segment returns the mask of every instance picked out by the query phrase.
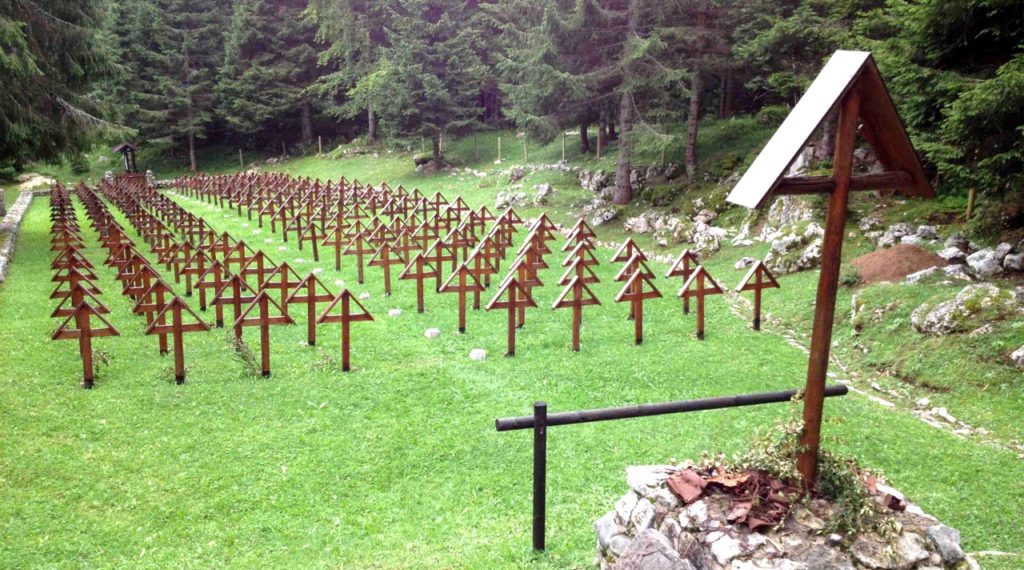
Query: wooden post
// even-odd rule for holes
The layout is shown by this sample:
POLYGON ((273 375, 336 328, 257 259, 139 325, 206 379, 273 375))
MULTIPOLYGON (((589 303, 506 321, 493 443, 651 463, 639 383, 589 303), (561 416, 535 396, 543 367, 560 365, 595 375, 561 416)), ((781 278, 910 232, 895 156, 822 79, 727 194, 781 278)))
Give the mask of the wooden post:
POLYGON ((524 136, 523 140, 524 154, 524 164, 528 163, 529 161, 528 150, 528 142, 526 137, 524 136))
POLYGON ((342 370, 346 372, 350 371, 350 322, 372 321, 373 317, 369 313, 352 295, 347 289, 342 289, 317 319, 317 324, 334 323, 341 323, 342 327, 341 334, 342 370), (339 305, 341 309, 341 314, 332 316, 331 311, 339 305), (352 305, 359 309, 361 313, 352 313, 352 305))
POLYGON ((972 217, 976 199, 976 187, 969 188, 966 216, 965 221, 969 222, 972 217))
POLYGON ((244 167, 243 152, 241 148, 239 148, 239 156, 240 170, 244 171, 244 167))
POLYGON ((843 241, 852 172, 852 159, 856 139, 860 101, 859 92, 854 88, 842 99, 836 137, 836 146, 833 165, 834 188, 829 197, 827 209, 818 288, 816 298, 803 413, 804 427, 797 464, 805 489, 813 487, 816 477, 825 386, 830 349, 843 241))
POLYGON ((697 325, 696 336, 699 340, 703 340, 705 335, 704 324, 704 299, 705 295, 722 294, 722 289, 707 272, 702 265, 698 265, 691 272, 689 276, 677 295, 685 299, 691 296, 697 296, 697 325), (707 282, 710 286, 705 286, 707 282), (692 287, 696 284, 696 288, 692 287))
POLYGON ((234 326, 239 329, 244 326, 256 326, 260 327, 261 373, 264 378, 270 377, 271 373, 270 366, 270 338, 269 329, 271 325, 282 324, 294 324, 294 322, 270 296, 267 291, 261 291, 243 311, 235 321, 234 326), (272 306, 282 313, 278 315, 271 315, 270 310, 272 306), (259 316, 251 317, 247 316, 253 311, 257 311, 259 316))
POLYGON ((318 155, 321 156, 323 155, 322 138, 322 136, 318 135, 318 155))
POLYGON ((534 404, 534 424, 533 489, 533 517, 532 540, 534 551, 545 551, 546 491, 547 421, 547 406, 545 402, 539 401, 534 404))
POLYGON ((500 163, 502 159, 501 154, 501 138, 500 134, 497 138, 497 159, 500 163))
POLYGON ((474 138, 473 136, 474 144, 474 149, 475 161, 479 163, 480 157, 479 146, 478 141, 478 137, 476 133, 474 131, 474 138))
POLYGON ((561 152, 562 157, 561 159, 564 163, 566 160, 566 134, 564 130, 562 131, 561 152))

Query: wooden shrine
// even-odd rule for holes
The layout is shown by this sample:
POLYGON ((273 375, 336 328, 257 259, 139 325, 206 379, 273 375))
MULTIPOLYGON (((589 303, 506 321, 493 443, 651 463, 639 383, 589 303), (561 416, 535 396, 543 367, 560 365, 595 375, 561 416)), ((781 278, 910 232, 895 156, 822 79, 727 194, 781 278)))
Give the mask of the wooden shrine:
POLYGON ((850 193, 856 191, 893 190, 912 197, 935 198, 934 193, 871 54, 857 51, 836 51, 727 198, 729 202, 750 208, 766 207, 774 196, 824 194, 828 196, 820 275, 816 299, 806 385, 804 390, 803 429, 798 465, 805 487, 810 488, 816 481, 823 407, 845 226, 850 193), (786 177, 787 169, 834 107, 839 113, 831 175, 786 177), (884 170, 880 173, 858 174, 853 173, 853 156, 859 136, 872 147, 884 170))

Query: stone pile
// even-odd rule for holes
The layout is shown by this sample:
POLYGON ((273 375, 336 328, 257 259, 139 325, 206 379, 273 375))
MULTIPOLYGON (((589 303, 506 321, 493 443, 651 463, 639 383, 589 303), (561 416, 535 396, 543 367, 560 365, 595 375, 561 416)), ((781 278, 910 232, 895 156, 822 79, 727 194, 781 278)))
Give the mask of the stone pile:
POLYGON ((597 566, 603 570, 753 570, 757 569, 916 570, 937 570, 977 564, 961 549, 959 532, 943 524, 908 501, 896 490, 879 483, 875 497, 880 502, 903 510, 888 510, 879 516, 892 518, 881 526, 893 529, 884 537, 875 532, 864 532, 854 536, 831 535, 825 530, 833 509, 826 501, 815 499, 794 505, 780 524, 753 532, 745 525, 728 521, 733 496, 706 492, 686 505, 669 487, 667 479, 687 466, 654 465, 627 467, 627 480, 630 490, 615 504, 615 508, 595 522, 597 541, 597 566))
POLYGON ((33 191, 22 191, 8 210, 0 223, 0 283, 5 281, 8 269, 13 257, 18 234, 22 220, 33 198, 33 191))

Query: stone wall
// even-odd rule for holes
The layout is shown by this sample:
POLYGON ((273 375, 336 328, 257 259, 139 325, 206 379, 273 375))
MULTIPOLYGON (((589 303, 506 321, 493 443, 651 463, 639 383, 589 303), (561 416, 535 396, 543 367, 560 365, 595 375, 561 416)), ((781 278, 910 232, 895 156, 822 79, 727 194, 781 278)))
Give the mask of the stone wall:
POLYGON ((22 191, 16 201, 8 210, 7 214, 0 223, 0 283, 5 281, 9 266, 12 261, 17 237, 23 217, 33 198, 33 191, 22 191))
POLYGON ((823 569, 846 570, 939 570, 958 568, 977 568, 977 563, 962 551, 958 531, 942 524, 890 487, 878 482, 875 497, 881 504, 889 505, 885 527, 893 530, 884 537, 875 532, 866 532, 853 536, 844 536, 826 531, 833 506, 819 498, 795 503, 779 524, 765 526, 754 532, 747 525, 733 520, 737 513, 735 496, 707 491, 685 502, 673 491, 669 479, 689 466, 654 465, 627 467, 627 480, 630 490, 616 502, 614 509, 594 523, 597 540, 597 566, 602 570, 802 570, 823 569))

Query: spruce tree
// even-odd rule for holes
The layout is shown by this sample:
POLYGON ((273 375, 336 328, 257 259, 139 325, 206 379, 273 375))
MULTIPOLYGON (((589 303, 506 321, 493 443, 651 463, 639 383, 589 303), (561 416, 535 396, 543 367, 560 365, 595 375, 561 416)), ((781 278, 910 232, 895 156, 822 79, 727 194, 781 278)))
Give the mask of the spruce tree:
POLYGON ((256 0, 237 0, 225 38, 225 54, 217 85, 217 94, 220 100, 219 110, 230 128, 244 135, 272 132, 288 132, 299 126, 301 143, 308 144, 313 138, 313 99, 307 88, 319 77, 317 45, 315 39, 315 26, 302 17, 307 4, 305 0, 278 1, 256 0))
POLYGON ((3 93, 0 97, 0 169, 17 170, 28 160, 54 160, 74 156, 89 144, 93 127, 109 127, 99 116, 101 110, 88 95, 93 85, 108 75, 112 68, 109 51, 102 42, 100 31, 102 1, 98 0, 36 0, 29 2, 14 0, 0 0, 0 83, 3 93))

